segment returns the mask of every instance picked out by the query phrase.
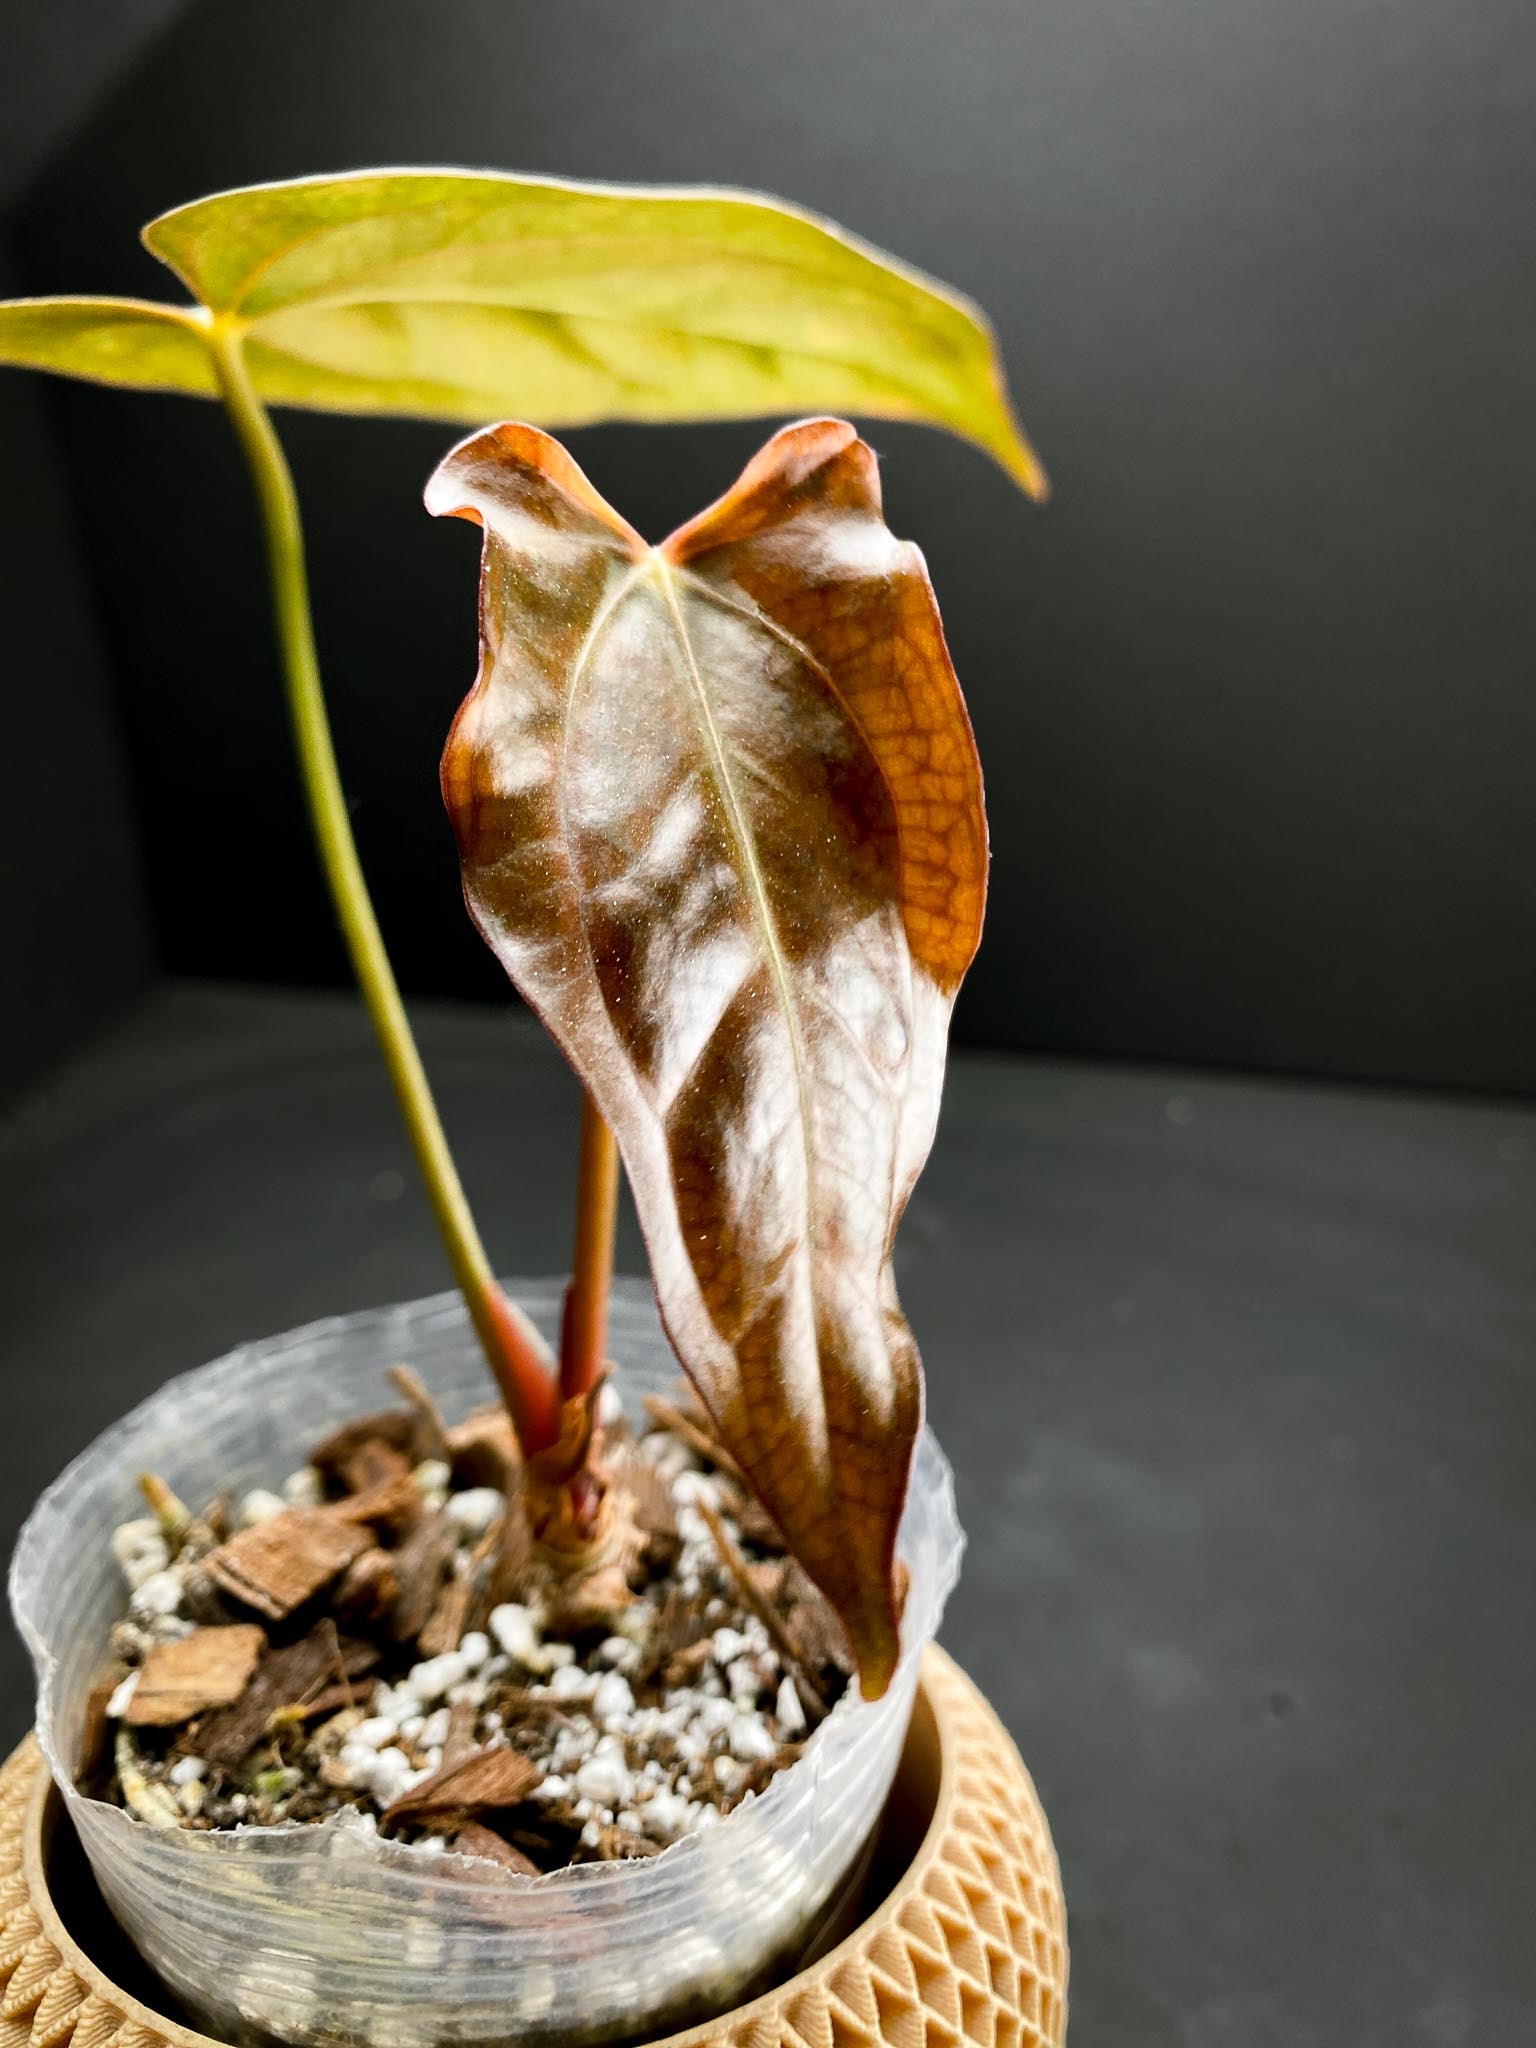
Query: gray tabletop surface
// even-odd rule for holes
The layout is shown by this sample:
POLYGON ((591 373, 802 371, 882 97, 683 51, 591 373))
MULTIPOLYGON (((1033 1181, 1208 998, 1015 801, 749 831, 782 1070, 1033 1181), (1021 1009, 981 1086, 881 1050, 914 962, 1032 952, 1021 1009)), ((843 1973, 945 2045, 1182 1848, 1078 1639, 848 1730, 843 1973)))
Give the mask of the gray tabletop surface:
MULTIPOLYGON (((1169 1072, 961 1055, 953 1063, 940 1140, 902 1232, 899 1277, 927 1361, 932 1419, 954 1463, 971 1549, 942 1634, 1013 1730, 1057 1832, 1071 1917, 1073 2048, 1527 2047, 1536 2037, 1536 1109, 1169 1072)), ((439 1290, 445 1272, 363 1022, 346 998, 169 986, 0 1122, 0 1468, 8 1536, 43 1483, 97 1431, 166 1377, 244 1339, 335 1311, 439 1290)), ((566 1258, 576 1092, 558 1059, 525 1017, 427 1008, 421 1035, 487 1240, 508 1272, 549 1273, 566 1258)), ((29 1718, 30 1672, 11 1637, 0 1660, 6 1728, 19 1737, 29 1718)), ((626 1217, 620 1264, 640 1270, 640 1243, 626 1217)))

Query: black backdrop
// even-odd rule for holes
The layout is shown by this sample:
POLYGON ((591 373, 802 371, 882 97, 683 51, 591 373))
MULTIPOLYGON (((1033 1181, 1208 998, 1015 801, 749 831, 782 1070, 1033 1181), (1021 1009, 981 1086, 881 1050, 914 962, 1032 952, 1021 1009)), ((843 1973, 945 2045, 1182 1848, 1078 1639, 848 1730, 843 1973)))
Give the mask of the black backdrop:
MULTIPOLYGON (((996 863, 989 938, 960 1012, 963 1034, 987 1043, 1499 1089, 1536 1088, 1536 611, 1528 595, 1536 471, 1529 459, 1535 17, 1525 0, 1339 8, 1335 0, 835 0, 749 9, 706 0, 421 0, 114 5, 32 21, 62 76, 101 16, 131 56, 40 150, 13 212, 16 267, 27 289, 173 289, 135 242, 142 219, 219 185, 375 162, 461 162, 595 177, 743 182, 809 203, 977 295, 997 318, 1019 404, 1059 487, 1049 511, 1034 512, 979 454, 935 434, 878 426, 891 519, 929 553, 989 772, 996 863)), ((55 386, 46 400, 77 522, 27 568, 31 616, 7 666, 64 733, 87 716, 38 591, 78 638, 81 576, 127 756, 156 947, 171 971, 310 982, 340 977, 340 956, 315 879, 282 725, 251 512, 229 436, 211 407, 55 386)), ((447 437, 435 428, 289 417, 283 422, 309 515, 323 657, 363 848, 408 988, 498 995, 499 979, 463 921, 435 785, 436 752, 473 665, 474 536, 427 522, 418 491, 447 437)), ((600 488, 646 531, 663 530, 729 481, 759 429, 583 431, 571 440, 600 488)), ((52 910, 37 958, 90 946, 90 917, 134 914, 102 881, 124 863, 74 849, 80 885, 52 910)), ((11 520, 30 524, 38 479, 11 471, 11 520)), ((7 892, 33 890, 35 840, 8 862, 7 892)), ((58 87, 12 64, 7 101, 58 87)))

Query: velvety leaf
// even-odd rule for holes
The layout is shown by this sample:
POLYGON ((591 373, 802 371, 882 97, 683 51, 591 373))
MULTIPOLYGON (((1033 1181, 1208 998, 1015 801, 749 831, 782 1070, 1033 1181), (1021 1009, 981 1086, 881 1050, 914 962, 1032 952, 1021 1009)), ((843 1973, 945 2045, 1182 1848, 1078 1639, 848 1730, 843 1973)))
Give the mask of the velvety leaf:
POLYGON ((891 1278, 893 1232, 933 1133, 949 1008, 980 931, 986 856, 979 767, 920 553, 883 526, 873 456, 844 422, 817 420, 783 430, 716 507, 654 550, 605 504, 558 443, 527 427, 503 426, 461 444, 430 483, 428 506, 483 525, 482 670, 450 737, 443 773, 472 913, 515 982, 547 1021, 614 1129, 632 1182, 666 1328, 720 1435, 848 1626, 866 1692, 884 1689, 899 1650, 894 1546, 921 1409, 920 1365, 891 1278))
MULTIPOLYGON (((409 170, 358 173, 229 191, 172 211, 145 229, 145 243, 243 340, 254 384, 269 402, 344 412, 382 412, 476 423, 514 410, 562 426, 609 418, 657 421, 781 414, 827 406, 942 425, 984 446, 1027 490, 1042 492, 1044 479, 1011 414, 991 333, 974 306, 829 225, 779 202, 730 191, 582 185, 487 173, 409 170)), ((47 301, 61 311, 46 359, 32 349, 33 330, 0 328, 0 360, 23 362, 107 380, 210 394, 215 386, 195 325, 159 341, 81 325, 71 338, 64 308, 113 302, 47 301)))

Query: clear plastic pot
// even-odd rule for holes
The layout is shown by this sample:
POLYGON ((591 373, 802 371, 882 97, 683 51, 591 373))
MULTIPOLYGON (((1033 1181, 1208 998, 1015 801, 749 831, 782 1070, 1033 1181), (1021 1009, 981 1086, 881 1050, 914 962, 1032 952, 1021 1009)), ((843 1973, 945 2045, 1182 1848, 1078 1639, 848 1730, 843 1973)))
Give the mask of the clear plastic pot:
MULTIPOLYGON (((873 1705, 846 1697, 766 1793, 655 1858, 524 1878, 486 1862, 381 1841, 342 1820, 201 1834, 151 1828, 76 1789, 84 1703, 125 1594, 107 1542, 112 1528, 141 1510, 136 1478, 153 1469, 189 1500, 280 1479, 330 1425, 380 1405, 387 1365, 409 1360, 452 1418, 488 1398, 484 1369, 456 1295, 326 1321, 248 1346, 170 1383, 95 1442, 44 1494, 24 1528, 11 1567, 11 1605, 36 1666, 38 1736, 104 1896, 140 1951, 202 2025, 231 2039, 374 2043, 380 2048, 460 2048, 512 2039, 536 2044, 643 2038, 722 2009, 760 1988, 769 1971, 814 1935, 860 1856, 888 1791, 908 1721, 921 1647, 935 1632, 962 1550, 948 1466, 931 1434, 921 1440, 900 1547, 911 1572, 903 1662, 885 1699, 873 1705)), ((611 1345, 625 1402, 667 1385, 677 1374, 646 1285, 628 1280, 616 1288, 611 1345)), ((559 1284, 512 1283, 512 1292, 546 1328, 558 1318, 559 1284)))

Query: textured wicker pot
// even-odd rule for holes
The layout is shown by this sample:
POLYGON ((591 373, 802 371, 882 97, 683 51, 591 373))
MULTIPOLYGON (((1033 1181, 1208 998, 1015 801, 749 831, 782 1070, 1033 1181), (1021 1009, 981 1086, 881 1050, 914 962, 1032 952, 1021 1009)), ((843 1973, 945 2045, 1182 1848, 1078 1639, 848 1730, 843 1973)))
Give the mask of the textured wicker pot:
MULTIPOLYGON (((940 1651, 927 1651, 917 1705, 868 1887, 863 1915, 837 1944, 767 1995, 666 2041, 667 2048, 1044 2048, 1065 2039, 1067 1959, 1065 1917, 1055 1853, 1033 1786, 1008 1736, 970 1681, 940 1651)), ((59 1829, 60 1802, 34 1740, 28 1736, 0 1772, 0 2048, 214 2048, 211 2042, 162 2011, 105 1913, 68 1830, 59 1829)))

